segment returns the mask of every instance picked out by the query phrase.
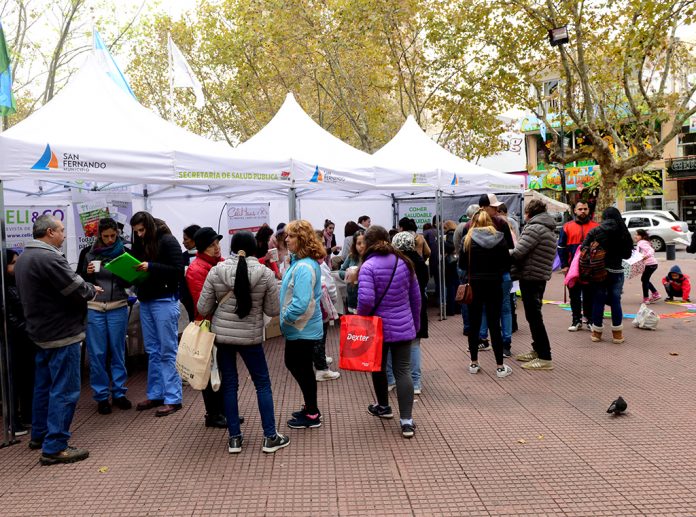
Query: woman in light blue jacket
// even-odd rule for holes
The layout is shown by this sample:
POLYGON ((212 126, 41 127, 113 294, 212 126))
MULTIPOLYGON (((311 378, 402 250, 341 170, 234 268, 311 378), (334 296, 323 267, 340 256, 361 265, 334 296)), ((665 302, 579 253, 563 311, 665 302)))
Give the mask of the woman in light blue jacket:
POLYGON ((326 250, 309 222, 302 220, 289 222, 286 228, 286 243, 291 256, 291 263, 283 278, 280 295, 280 327, 286 341, 285 354, 285 365, 296 380, 303 394, 304 404, 300 410, 293 413, 291 419, 287 423, 290 428, 315 428, 321 426, 321 416, 317 402, 317 383, 313 367, 313 355, 314 347, 323 338, 323 324, 320 304, 321 294, 321 273, 318 262, 326 256, 326 250))

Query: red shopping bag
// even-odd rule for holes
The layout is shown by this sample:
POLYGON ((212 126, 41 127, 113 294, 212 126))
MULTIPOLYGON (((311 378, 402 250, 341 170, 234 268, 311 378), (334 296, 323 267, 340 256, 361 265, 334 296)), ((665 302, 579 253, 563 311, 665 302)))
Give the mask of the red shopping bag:
POLYGON ((341 319, 340 338, 340 349, 339 368, 347 370, 370 372, 381 371, 383 341, 382 318, 375 316, 344 315, 341 319))

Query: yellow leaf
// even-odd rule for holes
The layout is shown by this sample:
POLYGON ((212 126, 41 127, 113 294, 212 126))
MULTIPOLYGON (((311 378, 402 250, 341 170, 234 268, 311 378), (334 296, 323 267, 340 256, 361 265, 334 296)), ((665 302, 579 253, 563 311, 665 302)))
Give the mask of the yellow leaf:
POLYGON ((103 466, 98 469, 99 473, 106 473, 109 469, 109 467, 107 466, 103 466))
POLYGON ((543 434, 539 434, 537 437, 539 440, 543 440, 545 438, 543 434))

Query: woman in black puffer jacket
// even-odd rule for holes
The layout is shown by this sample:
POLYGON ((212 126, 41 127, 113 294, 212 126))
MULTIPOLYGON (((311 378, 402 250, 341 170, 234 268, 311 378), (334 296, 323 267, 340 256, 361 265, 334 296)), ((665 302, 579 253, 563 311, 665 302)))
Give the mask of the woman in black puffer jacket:
POLYGON ((138 404, 136 409, 140 411, 162 406, 156 413, 156 416, 166 416, 182 408, 182 381, 175 367, 178 344, 179 296, 179 284, 183 279, 184 269, 181 248, 164 221, 154 219, 148 212, 138 212, 130 220, 134 235, 132 251, 134 256, 143 262, 136 269, 148 272, 148 278, 137 284, 137 292, 140 305, 140 315, 145 349, 148 355, 147 399, 138 404))
POLYGON ((591 339, 594 343, 602 339, 604 310, 605 304, 611 307, 613 342, 619 344, 624 342, 623 331, 623 315, 621 303, 621 297, 624 279, 622 260, 631 257, 633 246, 633 241, 619 211, 612 206, 603 211, 601 225, 590 230, 582 246, 589 247, 595 240, 605 251, 605 267, 607 271, 606 279, 602 282, 597 284, 590 284, 590 288, 594 290, 592 319, 591 323, 592 333, 591 339))

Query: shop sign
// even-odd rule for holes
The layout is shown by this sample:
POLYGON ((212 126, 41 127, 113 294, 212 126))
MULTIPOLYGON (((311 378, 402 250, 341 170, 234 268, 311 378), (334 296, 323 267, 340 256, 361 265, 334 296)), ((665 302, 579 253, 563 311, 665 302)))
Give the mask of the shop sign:
POLYGON ((667 173, 670 178, 696 177, 696 157, 690 157, 686 158, 678 158, 672 159, 667 162, 667 173))
MULTIPOLYGON (((568 167, 565 169, 566 173, 566 191, 581 191, 586 183, 592 180, 600 171, 600 167, 596 165, 590 165, 578 167, 568 167)), ((531 174, 528 177, 528 188, 534 190, 550 189, 560 191, 562 190, 561 177, 557 168, 552 168, 548 173, 539 176, 535 176, 531 174)))

